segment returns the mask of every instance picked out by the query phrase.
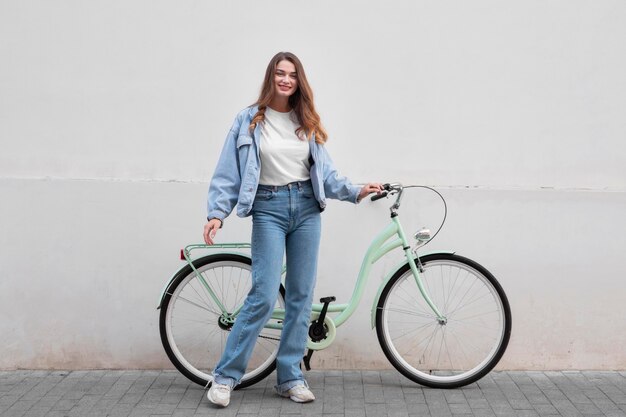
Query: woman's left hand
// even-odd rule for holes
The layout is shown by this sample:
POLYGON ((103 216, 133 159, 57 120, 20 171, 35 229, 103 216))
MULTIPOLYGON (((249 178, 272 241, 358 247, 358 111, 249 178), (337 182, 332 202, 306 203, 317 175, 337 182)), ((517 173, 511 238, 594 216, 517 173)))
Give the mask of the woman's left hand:
POLYGON ((381 183, 366 183, 361 189, 358 196, 357 200, 358 202, 360 201, 368 195, 375 192, 375 193, 380 194, 383 190, 383 184, 381 183))

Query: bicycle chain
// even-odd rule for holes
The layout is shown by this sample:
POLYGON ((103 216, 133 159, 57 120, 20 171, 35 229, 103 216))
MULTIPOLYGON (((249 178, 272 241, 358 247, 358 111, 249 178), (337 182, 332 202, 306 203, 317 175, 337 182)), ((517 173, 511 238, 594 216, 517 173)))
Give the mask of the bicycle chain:
MULTIPOLYGON (((269 340, 280 341, 280 338, 271 337, 269 336, 260 335, 257 337, 267 339, 269 340)), ((228 331, 230 332, 230 328, 228 331)))
POLYGON ((257 337, 262 338, 276 341, 280 341, 280 338, 271 337, 267 336, 260 335, 257 337))

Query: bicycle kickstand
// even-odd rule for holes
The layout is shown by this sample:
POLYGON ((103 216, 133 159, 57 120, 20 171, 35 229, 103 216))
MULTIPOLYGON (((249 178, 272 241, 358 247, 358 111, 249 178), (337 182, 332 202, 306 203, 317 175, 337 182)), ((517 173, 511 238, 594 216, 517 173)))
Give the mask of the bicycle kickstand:
MULTIPOLYGON (((323 303, 323 307, 317 320, 312 323, 309 328, 309 336, 313 342, 318 342, 326 338, 327 331, 324 325, 325 316, 327 312, 328 306, 330 303, 335 301, 336 297, 332 296, 320 298, 320 303, 323 303)), ((310 360, 314 352, 315 351, 309 348, 307 354, 303 358, 304 365, 306 370, 309 371, 311 370, 310 364, 310 360)))

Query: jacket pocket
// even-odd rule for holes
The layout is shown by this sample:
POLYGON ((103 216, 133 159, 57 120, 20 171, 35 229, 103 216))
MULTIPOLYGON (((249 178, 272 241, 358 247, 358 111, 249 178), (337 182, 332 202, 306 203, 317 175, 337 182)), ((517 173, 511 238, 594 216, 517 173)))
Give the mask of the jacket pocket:
POLYGON ((252 137, 251 137, 247 135, 239 135, 236 142, 236 145, 238 149, 245 145, 251 145, 253 140, 252 137))
POLYGON ((236 142, 238 161, 238 168, 240 172, 242 183, 245 182, 249 171, 249 165, 248 160, 252 142, 252 137, 244 135, 238 135, 236 142))

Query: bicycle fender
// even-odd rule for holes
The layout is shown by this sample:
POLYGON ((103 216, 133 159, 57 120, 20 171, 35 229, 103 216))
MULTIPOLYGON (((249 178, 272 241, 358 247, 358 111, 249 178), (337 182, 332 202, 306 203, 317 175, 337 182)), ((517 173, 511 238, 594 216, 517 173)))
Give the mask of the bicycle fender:
MULTIPOLYGON (((378 289, 377 293, 374 299, 371 311, 371 328, 374 329, 376 321, 376 312, 378 303, 383 290, 392 277, 396 274, 396 272, 409 263, 405 260, 401 262, 389 272, 383 280, 381 284, 378 289)), ((420 258, 424 257, 428 255, 443 254, 454 254, 454 251, 439 251, 435 252, 430 252, 424 253, 419 255, 420 258)))
MULTIPOLYGON (((161 307, 163 301, 167 292, 175 280, 179 275, 188 265, 187 262, 185 265, 175 272, 167 282, 161 291, 157 308, 158 311, 161 307)), ((249 254, 238 252, 232 252, 221 252, 219 253, 238 255, 245 257, 250 258, 249 254)))

